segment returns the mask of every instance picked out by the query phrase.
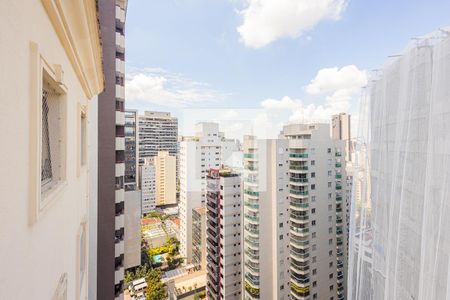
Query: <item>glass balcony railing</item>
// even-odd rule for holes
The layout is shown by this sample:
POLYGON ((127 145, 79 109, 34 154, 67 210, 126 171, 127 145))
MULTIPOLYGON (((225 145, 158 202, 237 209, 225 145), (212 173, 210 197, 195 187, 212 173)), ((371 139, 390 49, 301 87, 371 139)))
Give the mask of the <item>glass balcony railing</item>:
POLYGON ((259 217, 255 215, 246 214, 244 215, 246 219, 257 222, 259 221, 259 217))
POLYGON ((306 153, 291 153, 290 152, 289 157, 294 158, 308 158, 308 154, 306 153))
POLYGON ((299 202, 295 201, 291 201, 290 204, 290 205, 298 208, 302 208, 306 209, 309 208, 309 203, 299 202))
POLYGON ((336 174, 335 177, 337 179, 341 179, 342 178, 342 174, 336 174))
POLYGON ((247 232, 254 234, 259 234, 259 229, 246 226, 244 227, 247 232))
POLYGON ((342 196, 336 196, 336 201, 342 201, 342 196))
POLYGON ((247 237, 243 240, 245 240, 245 242, 255 247, 259 247, 259 241, 255 239, 251 239, 247 237))
POLYGON ((251 270, 256 273, 259 273, 260 269, 259 270, 259 265, 255 263, 251 263, 250 261, 246 261, 245 264, 246 268, 247 267, 251 270))
POLYGON ((336 184, 336 188, 337 190, 341 190, 342 189, 342 185, 336 184))
POLYGON ((252 196, 259 196, 259 192, 246 189, 244 191, 245 194, 252 196))
POLYGON ((301 221, 305 221, 309 220, 309 215, 298 215, 300 214, 291 213, 290 215, 290 219, 291 218, 301 221))
POLYGON ((337 157, 341 157, 342 156, 341 152, 336 152, 335 155, 337 157))
POLYGON ((258 169, 258 167, 257 166, 247 165, 246 164, 245 169, 252 171, 257 171, 258 169))
POLYGON ((339 168, 343 166, 342 165, 341 163, 337 163, 336 162, 335 167, 339 168))
POLYGON ((290 165, 290 169, 293 170, 307 171, 308 170, 308 166, 302 165, 290 165))
POLYGON ((244 153, 244 158, 256 158, 258 157, 256 153, 244 153))
POLYGON ((308 234, 309 230, 309 228, 304 228, 300 227, 290 226, 290 230, 295 233, 300 234, 308 234))
POLYGON ((306 183, 308 182, 308 178, 302 178, 294 177, 290 177, 290 181, 292 182, 299 183, 306 183))
POLYGON ((253 209, 258 209, 259 207, 259 203, 245 201, 244 204, 246 206, 253 209))
POLYGON ((290 193, 297 195, 306 196, 308 195, 308 191, 303 191, 292 189, 290 189, 290 193))

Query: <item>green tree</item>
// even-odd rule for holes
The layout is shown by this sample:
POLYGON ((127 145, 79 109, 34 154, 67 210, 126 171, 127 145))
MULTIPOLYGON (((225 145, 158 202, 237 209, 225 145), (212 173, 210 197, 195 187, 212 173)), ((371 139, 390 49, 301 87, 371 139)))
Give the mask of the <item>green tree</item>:
POLYGON ((165 288, 165 284, 161 282, 161 271, 158 269, 153 269, 149 274, 147 278, 147 283, 148 285, 146 295, 146 299, 149 300, 163 300, 167 298, 167 292, 165 288))

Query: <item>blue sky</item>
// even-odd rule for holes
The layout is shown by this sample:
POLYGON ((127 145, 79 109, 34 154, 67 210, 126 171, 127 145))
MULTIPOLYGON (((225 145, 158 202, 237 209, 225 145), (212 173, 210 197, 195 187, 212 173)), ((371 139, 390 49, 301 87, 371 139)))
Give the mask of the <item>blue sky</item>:
POLYGON ((411 38, 423 35, 450 24, 450 1, 436 0, 418 1, 296 0, 130 0, 127 14, 126 35, 127 107, 143 110, 157 110, 170 111, 180 118, 182 133, 190 133, 192 123, 201 120, 219 120, 226 127, 231 124, 230 135, 241 134, 255 118, 260 122, 253 125, 264 124, 268 136, 274 136, 283 123, 290 121, 326 121, 331 113, 345 111, 357 116, 360 91, 372 70, 380 67, 389 55, 401 53, 411 38), (225 121, 219 118, 225 114, 225 121))

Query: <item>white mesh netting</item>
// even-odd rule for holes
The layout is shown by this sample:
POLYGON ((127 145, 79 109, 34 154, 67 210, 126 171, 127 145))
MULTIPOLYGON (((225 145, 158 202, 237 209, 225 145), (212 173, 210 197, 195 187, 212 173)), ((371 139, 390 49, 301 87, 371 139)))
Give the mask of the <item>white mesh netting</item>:
POLYGON ((360 117, 361 121, 357 144, 356 164, 353 189, 352 224, 350 235, 349 288, 349 299, 406 299, 450 299, 450 105, 450 35, 448 31, 440 30, 423 38, 414 39, 402 55, 392 58, 383 69, 375 74, 367 87, 362 100, 360 117))

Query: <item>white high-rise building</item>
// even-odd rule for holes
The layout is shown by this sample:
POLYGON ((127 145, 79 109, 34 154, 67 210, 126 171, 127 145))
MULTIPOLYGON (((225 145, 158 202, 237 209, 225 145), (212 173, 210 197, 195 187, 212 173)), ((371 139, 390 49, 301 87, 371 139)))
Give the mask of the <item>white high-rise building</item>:
POLYGON ((180 203, 179 201, 181 254, 187 258, 187 263, 190 263, 192 258, 192 208, 205 207, 206 193, 206 176, 209 169, 214 168, 219 168, 221 164, 225 164, 232 158, 232 153, 238 150, 239 146, 238 141, 225 139, 223 133, 219 131, 219 127, 217 123, 199 123, 196 127, 196 133, 194 137, 185 137, 180 143, 180 203))
POLYGON ((249 137, 244 140, 245 175, 244 184, 244 285, 245 299, 332 299, 343 299, 346 293, 345 286, 347 251, 346 195, 345 182, 346 178, 344 152, 346 147, 343 141, 331 139, 329 124, 292 124, 284 126, 279 138, 275 140, 259 140, 249 137), (271 260, 263 259, 270 256, 271 260))
POLYGON ((291 279, 290 288, 292 299, 345 299, 346 292, 347 248, 347 210, 345 158, 345 143, 340 140, 333 140, 330 136, 330 128, 328 124, 293 124, 284 126, 280 137, 289 139, 289 190, 290 210, 289 214, 290 228, 290 271, 291 279))
POLYGON ((207 295, 208 299, 212 299, 241 300, 242 289, 241 242, 241 226, 242 222, 241 209, 242 202, 241 197, 241 176, 229 169, 211 169, 207 177, 207 225, 206 236, 207 260, 207 295))
POLYGON ((243 275, 243 299, 261 299, 265 300, 278 299, 288 299, 290 278, 289 269, 289 218, 288 165, 288 141, 279 139, 267 140, 257 139, 251 136, 246 136, 243 143, 244 163, 243 198, 244 202, 243 213, 243 275))
POLYGON ((141 196, 141 208, 142 214, 145 214, 155 210, 156 206, 156 182, 155 167, 152 159, 146 159, 143 165, 139 167, 140 169, 140 173, 139 180, 140 178, 141 196))

